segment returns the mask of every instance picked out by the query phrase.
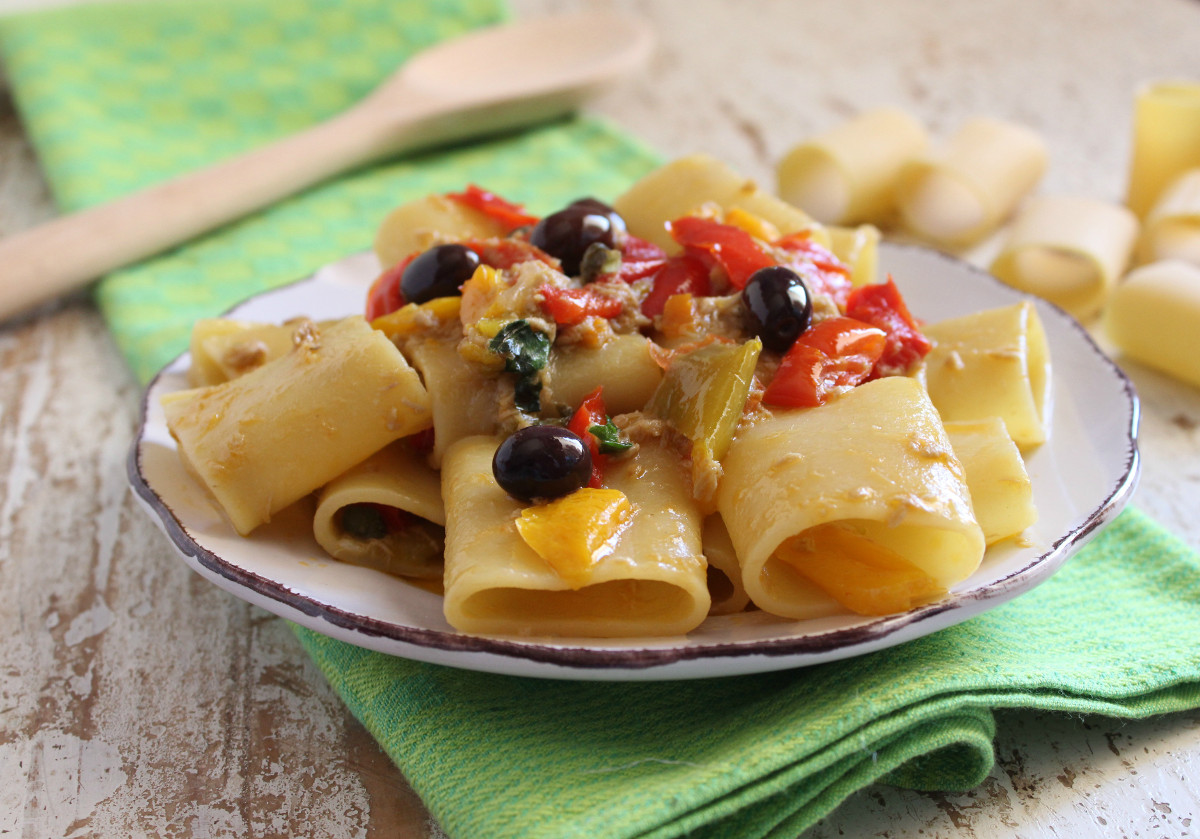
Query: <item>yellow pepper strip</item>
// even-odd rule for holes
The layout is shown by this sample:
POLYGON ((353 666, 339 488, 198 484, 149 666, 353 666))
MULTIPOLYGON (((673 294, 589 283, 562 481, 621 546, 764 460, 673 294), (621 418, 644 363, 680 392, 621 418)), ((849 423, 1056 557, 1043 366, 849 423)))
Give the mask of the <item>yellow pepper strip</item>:
POLYGON ((626 496, 618 490, 598 488, 582 488, 565 496, 546 503, 525 508, 516 521, 518 531, 523 540, 554 569, 557 574, 573 589, 578 589, 590 583, 594 564, 611 552, 618 536, 632 518, 632 507, 626 496))
POLYGON ((436 298, 421 304, 410 303, 388 314, 378 317, 370 323, 373 328, 383 332, 391 339, 415 334, 458 318, 460 314, 461 298, 452 296, 436 298))
POLYGON ((946 590, 916 565, 893 551, 841 525, 831 523, 815 527, 785 541, 773 555, 785 562, 848 609, 860 615, 877 616, 903 612, 946 595, 946 590))
POLYGON ((496 300, 504 286, 500 272, 493 267, 481 264, 475 270, 472 276, 461 286, 462 298, 461 316, 464 327, 468 327, 487 314, 489 309, 496 300))
POLYGON ((693 295, 684 293, 672 295, 665 301, 660 321, 659 328, 665 339, 670 340, 697 337, 696 313, 693 295))
POLYGON ((780 238, 781 234, 777 227, 770 222, 756 215, 736 207, 725 211, 724 223, 741 229, 745 232, 758 239, 767 242, 773 242, 780 238))

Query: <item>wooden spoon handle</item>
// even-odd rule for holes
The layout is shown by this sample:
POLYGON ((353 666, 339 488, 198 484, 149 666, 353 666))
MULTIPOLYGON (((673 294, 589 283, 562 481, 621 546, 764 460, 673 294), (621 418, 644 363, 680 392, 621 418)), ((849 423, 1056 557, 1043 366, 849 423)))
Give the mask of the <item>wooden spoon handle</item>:
POLYGON ((377 157, 395 142, 372 112, 353 108, 325 122, 258 149, 96 207, 69 214, 0 241, 0 321, 77 287, 114 269, 152 255, 251 212, 320 181, 377 157))

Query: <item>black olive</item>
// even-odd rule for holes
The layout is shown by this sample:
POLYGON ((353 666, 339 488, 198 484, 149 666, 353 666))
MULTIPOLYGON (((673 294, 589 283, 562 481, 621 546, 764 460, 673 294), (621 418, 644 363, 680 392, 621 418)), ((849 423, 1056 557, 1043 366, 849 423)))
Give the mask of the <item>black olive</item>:
POLYGON ((460 244, 443 244, 426 250, 410 262, 401 276, 401 291, 407 303, 423 303, 436 298, 461 295, 460 286, 470 278, 480 263, 478 253, 460 244))
POLYGON ((522 501, 563 496, 586 485, 590 479, 592 468, 591 455, 587 444, 576 434, 565 428, 549 425, 536 425, 520 429, 503 441, 495 452, 492 463, 493 474, 498 484, 509 494, 522 501))
POLYGON ((599 243, 610 249, 617 248, 617 233, 625 231, 625 222, 611 207, 595 199, 585 198, 574 202, 567 207, 543 218, 536 224, 530 235, 530 243, 560 260, 563 272, 570 276, 577 276, 580 271, 580 264, 584 254, 592 244, 599 243))
POLYGON ((812 299, 808 289, 799 275, 790 269, 782 266, 771 266, 759 270, 750 276, 741 294, 755 331, 767 348, 780 352, 786 352, 800 335, 808 328, 812 315, 812 299))

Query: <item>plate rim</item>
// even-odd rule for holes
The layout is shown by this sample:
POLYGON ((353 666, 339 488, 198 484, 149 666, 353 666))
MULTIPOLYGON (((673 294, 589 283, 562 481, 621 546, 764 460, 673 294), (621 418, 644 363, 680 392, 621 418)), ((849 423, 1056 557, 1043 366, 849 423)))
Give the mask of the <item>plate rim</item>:
MULTIPOLYGON (((923 622, 956 612, 954 621, 930 632, 957 624, 1039 586, 1121 512, 1138 484, 1141 460, 1138 444, 1140 402, 1132 381, 1078 321, 1054 304, 1006 285, 985 270, 944 252, 906 243, 880 242, 880 250, 912 251, 940 259, 1053 312, 1109 369, 1124 390, 1130 418, 1123 432, 1126 459, 1123 471, 1097 507, 1079 525, 1058 537, 1048 548, 1021 567, 981 589, 964 592, 901 614, 873 618, 860 624, 796 636, 648 647, 603 647, 614 639, 596 639, 596 645, 560 644, 463 633, 402 624, 350 611, 290 590, 286 584, 240 566, 216 554, 194 539, 166 500, 150 484, 143 473, 142 457, 152 397, 166 376, 178 373, 189 353, 184 351, 160 369, 142 391, 137 431, 126 459, 127 479, 135 495, 189 566, 228 592, 315 631, 381 652, 481 671, 512 672, 503 662, 551 665, 552 671, 527 674, 567 679, 602 672, 606 678, 647 678, 647 674, 680 663, 762 656, 767 661, 747 672, 787 669, 864 654, 899 635, 923 636, 923 622), (439 660, 435 653, 499 656, 496 666, 439 660)), ((221 317, 228 317, 252 301, 320 280, 323 271, 363 255, 354 253, 294 281, 252 295, 227 308, 221 317)), ((662 678, 682 678, 676 673, 663 673, 662 678)))

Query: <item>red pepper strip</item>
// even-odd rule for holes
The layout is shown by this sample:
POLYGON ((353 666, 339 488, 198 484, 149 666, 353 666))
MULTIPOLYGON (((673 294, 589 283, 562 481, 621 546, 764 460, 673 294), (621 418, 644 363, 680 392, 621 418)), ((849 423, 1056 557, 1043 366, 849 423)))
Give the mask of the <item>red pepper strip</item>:
POLYGON ((883 331, 860 321, 844 317, 834 317, 822 321, 800 336, 784 356, 774 377, 763 394, 763 403, 785 407, 813 407, 823 404, 834 389, 860 384, 868 378, 885 347, 886 337, 883 331))
POLYGON ((690 294, 694 296, 708 296, 711 292, 708 266, 701 259, 686 254, 668 259, 659 271, 654 275, 652 289, 642 303, 642 311, 648 318, 662 314, 668 297, 678 294, 690 294))
POLYGON ((538 217, 526 213, 522 205, 513 203, 471 183, 462 193, 447 193, 445 197, 482 212, 504 225, 506 232, 538 221, 538 217))
POLYGON ((754 271, 776 264, 775 259, 758 245, 756 239, 740 228, 697 216, 687 216, 671 222, 669 226, 672 238, 685 248, 685 252, 710 260, 722 268, 735 288, 742 289, 754 271))
POLYGON ((517 239, 488 239, 484 240, 467 240, 460 243, 477 253, 484 264, 499 270, 507 269, 517 264, 531 260, 538 260, 554 267, 558 266, 557 260, 535 246, 525 241, 517 239))
POLYGON ((588 446, 592 460, 592 472, 588 487, 593 488, 602 488, 604 468, 607 456, 600 453, 598 439, 588 430, 595 425, 606 425, 607 415, 602 396, 602 386, 597 388, 584 399, 568 424, 567 428, 583 439, 588 446))
POLYGON ((627 234, 621 248, 621 266, 617 277, 629 283, 654 275, 667 261, 666 253, 656 245, 632 235, 627 234))
POLYGON ((829 250, 811 240, 806 232, 798 232, 783 237, 774 243, 776 247, 794 254, 796 258, 787 265, 801 275, 813 293, 822 294, 834 300, 841 311, 845 311, 847 300, 853 288, 850 278, 850 269, 829 250))
POLYGON ((401 288, 401 279, 404 271, 417 254, 412 254, 397 265, 383 271, 372 284, 367 295, 364 317, 368 322, 397 310, 406 304, 401 288))
POLYGON ((907 373, 916 362, 925 357, 932 348, 932 343, 921 331, 908 309, 890 274, 886 283, 866 285, 854 290, 850 295, 847 304, 848 316, 882 329, 886 335, 886 347, 873 372, 872 378, 907 373))
POLYGON ((620 315, 624 307, 623 303, 620 299, 598 293, 590 287, 575 288, 546 285, 541 288, 544 307, 559 326, 572 326, 582 322, 585 318, 593 316, 612 318, 620 315))

